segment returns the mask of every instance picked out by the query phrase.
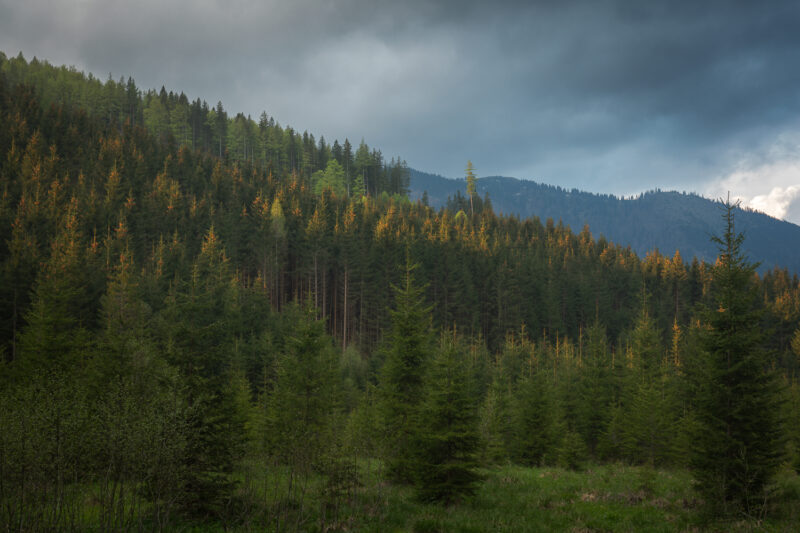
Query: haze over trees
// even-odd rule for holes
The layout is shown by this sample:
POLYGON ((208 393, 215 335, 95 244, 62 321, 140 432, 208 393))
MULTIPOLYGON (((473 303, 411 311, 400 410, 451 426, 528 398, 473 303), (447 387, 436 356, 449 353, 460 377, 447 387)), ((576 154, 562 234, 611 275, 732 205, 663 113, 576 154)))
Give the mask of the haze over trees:
POLYGON ((262 114, 258 122, 165 90, 141 92, 132 80, 104 81, 43 62, 0 57, 0 522, 7 529, 166 529, 206 525, 277 530, 357 528, 353 508, 370 515, 363 488, 374 471, 393 486, 409 485, 420 500, 468 506, 488 474, 508 463, 579 470, 591 464, 630 464, 691 471, 708 506, 729 517, 763 512, 764 497, 777 467, 795 473, 800 466, 800 391, 796 382, 800 355, 800 279, 776 268, 759 276, 743 256, 731 209, 720 229, 720 255, 715 264, 654 251, 644 257, 593 235, 587 226, 577 234, 558 221, 498 216, 487 198, 456 196, 441 210, 408 200, 408 167, 399 159, 386 162, 379 150, 297 133, 262 114))

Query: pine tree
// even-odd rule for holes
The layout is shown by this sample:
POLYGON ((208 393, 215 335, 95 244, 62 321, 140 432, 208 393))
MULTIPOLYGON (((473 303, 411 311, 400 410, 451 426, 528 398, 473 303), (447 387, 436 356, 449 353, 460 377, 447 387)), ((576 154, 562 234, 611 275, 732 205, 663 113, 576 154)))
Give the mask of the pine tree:
POLYGON ((669 456, 671 441, 675 433, 674 411, 671 397, 665 389, 662 381, 656 379, 640 383, 634 392, 626 414, 626 422, 624 430, 627 434, 628 452, 633 460, 653 466, 657 464, 662 464, 668 460, 669 456))
POLYGON ((614 394, 610 358, 608 352, 608 341, 605 329, 599 322, 595 322, 586 332, 586 342, 582 358, 582 367, 579 378, 579 385, 574 394, 577 402, 576 425, 579 432, 584 439, 590 452, 595 453, 597 449, 597 445, 610 416, 610 410, 614 400, 614 394))
POLYGON ((478 465, 476 459, 479 443, 477 424, 477 411, 474 399, 475 391, 464 355, 465 349, 447 335, 437 352, 426 378, 424 400, 420 411, 421 435, 416 465, 418 492, 420 499, 448 503, 474 493, 481 476, 475 471, 478 465))
POLYGON ((490 383, 481 407, 479 411, 479 429, 481 440, 481 460, 485 463, 501 463, 508 459, 510 445, 515 427, 512 420, 511 397, 507 380, 499 376, 495 376, 494 380, 490 383))
POLYGON ((471 214, 474 214, 474 210, 473 199, 477 192, 476 187, 476 177, 473 170, 475 170, 471 161, 468 161, 467 167, 465 171, 466 172, 467 192, 470 202, 470 210, 471 214))
POLYGON ((780 425, 777 416, 779 405, 777 386, 768 368, 762 345, 764 338, 754 273, 757 266, 748 262, 741 249, 744 236, 734 230, 734 211, 738 204, 727 201, 724 205, 725 230, 723 236, 712 238, 718 244, 720 253, 713 271, 713 292, 716 308, 704 309, 705 328, 701 341, 705 356, 695 377, 698 382, 697 414, 700 430, 697 435, 691 466, 700 492, 713 512, 724 514, 740 511, 751 514, 763 500, 764 488, 780 461, 780 425))
POLYGON ((125 513, 131 513, 131 507, 141 503, 137 498, 144 497, 151 501, 153 514, 170 513, 181 498, 185 471, 180 459, 184 458, 186 439, 186 409, 176 371, 168 366, 155 349, 149 334, 150 310, 137 296, 137 282, 130 253, 126 250, 110 277, 106 294, 101 299, 101 318, 103 329, 97 338, 96 354, 91 362, 90 407, 93 413, 94 455, 98 465, 98 499, 103 508, 101 517, 102 529, 111 529, 114 521, 126 520, 125 513), (134 494, 126 493, 127 485, 133 486, 141 482, 141 490, 134 494))
POLYGON ((220 513, 235 484, 230 475, 239 456, 245 434, 230 385, 232 356, 234 349, 234 333, 238 318, 238 286, 230 271, 229 261, 212 227, 206 234, 201 251, 193 265, 190 278, 184 282, 178 282, 167 297, 160 319, 167 360, 179 370, 183 376, 189 408, 188 430, 185 463, 186 472, 184 510, 194 516, 211 516, 220 513))
POLYGON ((89 342, 88 326, 92 326, 92 316, 95 312, 93 299, 89 289, 95 279, 88 263, 86 251, 82 245, 82 237, 78 229, 77 203, 73 200, 64 216, 64 223, 51 245, 52 252, 48 261, 40 272, 34 285, 31 304, 25 315, 26 326, 20 335, 19 343, 23 365, 27 368, 70 370, 83 364, 89 342))
POLYGON ((310 303, 304 311, 292 306, 285 313, 294 324, 286 343, 286 351, 278 356, 275 381, 269 396, 267 428, 269 432, 267 439, 271 447, 270 454, 283 464, 291 466, 296 472, 306 474, 330 444, 332 416, 338 407, 337 388, 338 355, 329 336, 325 334, 324 322, 316 319, 314 307, 310 303))
POLYGON ((419 437, 418 412, 423 389, 423 379, 432 348, 431 327, 431 308, 425 305, 422 288, 416 285, 413 274, 415 267, 407 261, 404 281, 400 287, 395 287, 395 309, 391 311, 392 325, 388 335, 387 354, 381 373, 381 407, 386 439, 386 460, 388 476, 395 481, 408 483, 414 481, 415 465, 414 449, 419 437))
POLYGON ((551 401, 552 391, 548 386, 542 373, 538 373, 523 379, 517 384, 512 404, 514 422, 512 444, 512 456, 514 460, 523 464, 535 466, 541 465, 552 450, 554 433, 554 407, 551 401))

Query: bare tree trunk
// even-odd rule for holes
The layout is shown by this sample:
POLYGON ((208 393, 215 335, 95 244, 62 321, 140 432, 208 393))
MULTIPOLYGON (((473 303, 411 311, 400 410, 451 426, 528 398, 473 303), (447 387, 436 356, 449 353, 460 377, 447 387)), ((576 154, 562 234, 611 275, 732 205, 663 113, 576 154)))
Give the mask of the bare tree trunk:
POLYGON ((348 304, 347 300, 348 292, 348 270, 345 265, 344 276, 344 293, 342 329, 342 349, 344 353, 347 345, 347 313, 348 311, 347 306, 348 304))
POLYGON ((326 312, 327 308, 326 309, 327 301, 327 278, 326 273, 327 275, 327 270, 323 267, 322 276, 322 286, 323 284, 322 293, 322 316, 323 318, 327 316, 326 312))

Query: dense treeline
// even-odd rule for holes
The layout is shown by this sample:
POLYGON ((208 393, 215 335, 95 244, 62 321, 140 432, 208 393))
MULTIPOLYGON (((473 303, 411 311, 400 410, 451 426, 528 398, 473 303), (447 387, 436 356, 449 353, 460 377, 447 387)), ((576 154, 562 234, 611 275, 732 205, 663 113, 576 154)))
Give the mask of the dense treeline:
MULTIPOLYGON (((419 484, 422 498, 449 501, 470 493, 479 481, 475 466, 507 461, 579 468, 587 459, 688 466, 697 432, 714 400, 695 377, 711 370, 710 310, 728 308, 719 297, 721 262, 715 265, 652 253, 642 259, 629 250, 552 222, 496 216, 485 199, 453 199, 452 208, 436 211, 403 196, 408 178, 402 163, 385 164, 378 151, 340 151, 267 121, 263 125, 201 106, 202 124, 171 116, 185 97, 139 92, 131 82, 100 81, 40 62, 0 59, 0 233, 0 319, 3 362, 0 393, 0 521, 12 529, 79 528, 89 522, 102 529, 164 528, 191 517, 281 529, 307 529, 310 515, 328 526, 358 483, 357 458, 381 457, 390 480, 419 484), (311 511, 303 504, 313 489, 323 495, 324 509, 311 511)), ((797 370, 800 347, 800 281, 777 269, 760 278, 750 270, 740 279, 760 311, 747 319, 768 337, 754 341, 764 354, 749 370, 770 369, 785 386, 786 402, 764 400, 781 424, 786 459, 800 467, 797 370)))
MULTIPOLYGON (((525 180, 502 177, 483 177, 476 180, 477 195, 490 197, 495 211, 522 217, 538 216, 543 220, 551 216, 576 230, 588 224, 595 235, 603 235, 611 241, 629 245, 640 257, 655 249, 671 253, 678 249, 684 258, 697 257, 711 262, 715 260, 717 251, 708 237, 718 231, 719 219, 717 214, 719 203, 695 194, 657 190, 647 191, 636 197, 619 198, 611 195, 598 194, 525 180)), ((737 225, 748 237, 743 247, 751 259, 762 262, 758 270, 762 274, 777 266, 800 273, 800 251, 793 243, 800 241, 800 227, 796 225, 747 208, 736 208, 737 225)), ((430 205, 436 208, 448 205, 448 199, 464 192, 464 180, 449 179, 411 169, 410 198, 426 198, 430 205)))
POLYGON ((354 187, 374 195, 383 191, 405 194, 410 184, 405 162, 396 159, 386 162, 379 150, 372 149, 362 140, 357 148, 352 146, 349 140, 328 144, 322 136, 317 142, 313 134, 299 132, 289 127, 283 127, 263 111, 257 122, 240 113, 230 118, 220 101, 213 108, 199 99, 190 102, 184 93, 167 92, 163 86, 160 91, 140 91, 131 77, 115 81, 111 77, 105 82, 67 67, 56 67, 35 58, 28 64, 21 54, 15 58, 0 57, 3 73, 9 86, 24 84, 29 85, 44 109, 55 106, 63 110, 88 110, 104 126, 117 129, 123 135, 125 125, 146 127, 154 139, 173 147, 185 147, 215 155, 227 162, 248 163, 259 166, 276 175, 294 174, 308 181, 315 172, 325 171, 333 160, 341 166, 341 186, 348 191, 354 187))

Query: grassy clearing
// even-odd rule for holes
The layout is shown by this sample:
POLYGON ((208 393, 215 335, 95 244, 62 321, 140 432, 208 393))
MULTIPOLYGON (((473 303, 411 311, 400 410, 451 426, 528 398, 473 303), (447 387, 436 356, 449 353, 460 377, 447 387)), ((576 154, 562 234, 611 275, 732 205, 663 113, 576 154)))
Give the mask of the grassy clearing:
MULTIPOLYGON (((786 532, 800 531, 800 476, 787 469, 777 476, 765 516, 740 518, 727 521, 710 521, 704 518, 702 504, 693 492, 689 472, 682 470, 660 470, 622 465, 594 465, 578 473, 558 468, 495 467, 481 471, 485 479, 475 497, 450 506, 423 503, 417 500, 413 487, 390 485, 382 480, 381 465, 375 461, 362 461, 357 464, 358 475, 341 478, 335 483, 313 472, 302 475, 282 467, 266 467, 262 462, 251 462, 240 470, 236 494, 222 514, 228 519, 221 522, 187 522, 174 518, 166 529, 180 531, 340 531, 433 533, 438 532, 538 532, 542 531, 595 532, 683 531, 786 532)), ((95 531, 115 529, 141 531, 159 529, 147 505, 136 506, 134 501, 127 501, 126 519, 121 522, 102 518, 99 501, 87 497, 75 509, 80 530, 95 531)), ((93 487, 85 486, 88 495, 93 487)))
MULTIPOLYGON (((289 530, 312 531, 415 532, 507 532, 570 531, 574 532, 681 531, 800 531, 800 478, 792 472, 783 472, 774 488, 766 517, 742 517, 733 521, 709 521, 703 517, 702 504, 693 492, 689 473, 682 470, 659 470, 621 465, 598 465, 576 472, 555 468, 532 468, 505 466, 482 470, 486 480, 474 497, 455 505, 444 506, 419 502, 412 488, 389 485, 381 480, 379 464, 373 462, 359 464, 359 485, 333 496, 317 478, 309 480, 302 502, 296 500, 289 506, 270 496, 263 500, 263 514, 246 524, 240 524, 234 529, 253 530, 278 525, 267 516, 278 511, 284 514, 280 524, 289 530)), ((272 490, 273 497, 282 492, 272 490)))
POLYGON ((394 488, 388 491, 384 512, 375 520, 363 520, 360 529, 364 531, 459 531, 463 532, 482 531, 670 531, 690 529, 693 523, 694 508, 698 505, 691 499, 690 480, 686 473, 658 472, 648 469, 619 466, 598 466, 582 472, 573 472, 552 468, 528 468, 509 466, 484 471, 486 480, 478 494, 472 499, 450 507, 422 504, 415 501, 412 490, 394 488))

